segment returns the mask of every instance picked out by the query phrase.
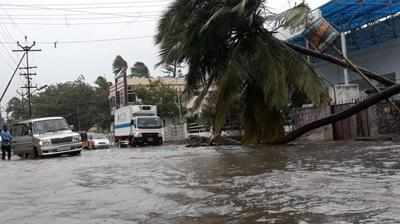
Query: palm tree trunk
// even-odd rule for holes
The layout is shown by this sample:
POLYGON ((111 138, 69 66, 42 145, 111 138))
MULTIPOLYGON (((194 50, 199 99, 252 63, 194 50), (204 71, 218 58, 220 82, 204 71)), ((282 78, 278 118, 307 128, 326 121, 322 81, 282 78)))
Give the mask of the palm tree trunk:
MULTIPOLYGON (((286 42, 286 45, 292 49, 302 54, 310 56, 321 59, 339 66, 345 68, 347 68, 355 72, 359 72, 355 68, 350 65, 344 60, 343 60, 331 55, 321 53, 295 44, 293 44, 286 42)), ((396 83, 364 68, 358 66, 361 71, 369 78, 378 82, 386 86, 392 86, 396 84, 396 83)))
POLYGON ((128 104, 128 91, 127 76, 127 72, 125 72, 124 75, 123 79, 124 77, 124 106, 127 106, 128 104))
POLYGON ((117 102, 118 95, 117 97, 118 93, 118 79, 116 76, 115 81, 115 105, 117 110, 119 107, 119 102, 117 102))
POLYGON ((313 122, 302 127, 271 143, 272 144, 285 144, 295 140, 300 137, 304 134, 310 131, 317 129, 326 125, 333 124, 341 120, 346 119, 378 103, 383 100, 391 97, 395 95, 400 93, 400 84, 388 88, 380 93, 377 93, 363 101, 353 106, 346 110, 327 117, 313 122))

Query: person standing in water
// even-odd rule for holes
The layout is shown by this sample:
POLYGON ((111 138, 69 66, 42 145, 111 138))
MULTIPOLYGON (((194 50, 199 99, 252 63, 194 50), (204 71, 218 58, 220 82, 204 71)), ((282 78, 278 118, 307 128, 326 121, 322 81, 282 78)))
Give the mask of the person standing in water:
POLYGON ((9 161, 11 158, 11 146, 12 136, 8 129, 9 128, 5 125, 4 124, 3 128, 0 133, 1 141, 2 159, 3 160, 5 160, 6 159, 6 155, 7 153, 7 158, 9 161))

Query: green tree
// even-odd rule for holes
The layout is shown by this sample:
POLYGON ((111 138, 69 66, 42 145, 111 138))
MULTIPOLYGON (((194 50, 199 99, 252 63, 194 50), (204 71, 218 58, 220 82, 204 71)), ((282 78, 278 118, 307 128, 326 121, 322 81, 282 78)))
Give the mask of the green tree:
POLYGON ((9 115, 9 117, 8 117, 11 122, 16 121, 22 120, 27 118, 27 109, 24 108, 25 103, 27 103, 26 100, 21 100, 21 99, 17 97, 14 97, 10 99, 7 105, 6 111, 9 115))
POLYGON ((46 90, 38 94, 33 97, 33 115, 36 117, 59 116, 66 118, 69 123, 74 125, 75 129, 80 130, 87 130, 94 126, 98 120, 99 111, 97 107, 98 98, 95 89, 82 79, 77 79, 79 80, 49 86, 46 90))
POLYGON ((182 64, 177 64, 179 63, 175 62, 171 64, 163 64, 162 67, 162 72, 168 76, 170 77, 177 78, 175 77, 181 78, 182 74, 182 68, 183 68, 182 64))
POLYGON ((306 5, 301 4, 281 15, 273 15, 267 8, 264 0, 201 0, 197 1, 185 0, 175 0, 161 18, 159 24, 156 42, 160 47, 161 63, 170 64, 176 61, 188 63, 187 84, 187 91, 189 95, 200 88, 202 92, 196 101, 200 102, 205 96, 211 86, 217 86, 217 96, 215 124, 216 135, 223 125, 225 120, 225 116, 238 96, 240 97, 242 120, 246 142, 270 142, 282 136, 284 132, 284 112, 290 103, 290 92, 299 91, 317 106, 327 97, 326 91, 319 77, 305 60, 281 41, 273 36, 278 27, 288 27, 292 24, 298 24, 303 21, 309 10, 306 5))
POLYGON ((149 70, 147 66, 142 62, 136 62, 132 68, 131 69, 131 76, 140 77, 142 77, 149 78, 150 76, 149 70))
POLYGON ((164 119, 169 118, 177 118, 179 115, 179 107, 177 101, 177 94, 175 89, 169 87, 164 85, 159 81, 154 81, 156 82, 151 82, 150 86, 140 86, 135 89, 136 95, 137 93, 138 98, 142 100, 141 104, 157 105, 160 117, 164 119))
POLYGON ((96 95, 95 93, 96 102, 95 100, 97 114, 96 119, 96 123, 99 128, 103 130, 108 130, 110 126, 112 121, 111 110, 110 104, 108 99, 109 93, 109 89, 112 84, 113 83, 108 82, 106 78, 102 76, 100 76, 96 79, 95 84, 96 84, 95 91, 96 95))

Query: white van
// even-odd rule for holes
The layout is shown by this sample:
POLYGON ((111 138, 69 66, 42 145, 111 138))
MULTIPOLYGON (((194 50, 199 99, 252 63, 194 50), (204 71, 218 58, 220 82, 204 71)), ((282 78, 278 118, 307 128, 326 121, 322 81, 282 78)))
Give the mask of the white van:
POLYGON ((150 145, 163 145, 163 139, 162 122, 159 116, 157 116, 157 107, 152 105, 133 105, 131 106, 126 106, 119 109, 115 111, 114 126, 114 138, 116 143, 122 146, 125 145, 132 145, 132 146, 149 144, 150 145))
POLYGON ((81 153, 80 136, 79 134, 72 131, 67 122, 63 117, 48 117, 44 118, 34 119, 18 122, 11 126, 11 133, 13 137, 12 143, 13 153, 23 158, 31 157, 32 158, 47 156, 67 154, 72 155, 78 155, 81 153))

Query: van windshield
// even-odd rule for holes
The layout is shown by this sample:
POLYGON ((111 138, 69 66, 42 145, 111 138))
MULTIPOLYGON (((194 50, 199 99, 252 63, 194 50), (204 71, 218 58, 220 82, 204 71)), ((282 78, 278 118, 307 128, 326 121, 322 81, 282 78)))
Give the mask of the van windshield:
POLYGON ((65 119, 57 119, 53 120, 49 120, 37 121, 33 123, 33 133, 36 134, 43 134, 53 132, 68 130, 70 130, 70 129, 65 119))
POLYGON ((155 117, 150 117, 148 118, 138 118, 138 122, 137 125, 139 129, 158 129, 162 127, 160 118, 155 117))

